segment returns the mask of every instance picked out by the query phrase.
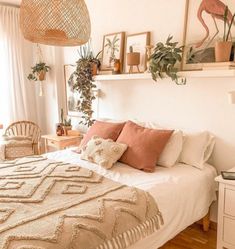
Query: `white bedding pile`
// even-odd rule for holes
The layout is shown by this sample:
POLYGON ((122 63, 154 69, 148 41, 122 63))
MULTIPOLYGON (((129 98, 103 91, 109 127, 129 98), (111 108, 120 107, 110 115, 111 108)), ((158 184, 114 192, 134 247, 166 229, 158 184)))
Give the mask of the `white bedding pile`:
POLYGON ((208 164, 201 170, 186 164, 178 164, 171 168, 157 167, 155 173, 146 173, 132 168, 127 165, 119 163, 115 164, 111 170, 106 170, 100 166, 80 159, 79 155, 70 150, 66 150, 47 154, 48 158, 60 161, 65 161, 71 163, 77 163, 82 167, 90 169, 108 178, 126 185, 133 186, 147 191, 156 199, 163 216, 165 225, 157 232, 145 239, 137 243, 129 249, 156 249, 164 244, 185 228, 206 215, 211 204, 216 198, 215 192, 216 188, 214 179, 216 176, 216 171, 214 167, 208 164))

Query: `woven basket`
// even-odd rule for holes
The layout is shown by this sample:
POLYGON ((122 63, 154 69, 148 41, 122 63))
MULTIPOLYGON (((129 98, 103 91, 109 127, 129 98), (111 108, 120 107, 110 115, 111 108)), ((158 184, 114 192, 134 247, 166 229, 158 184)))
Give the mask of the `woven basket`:
POLYGON ((89 13, 86 5, 84 0, 22 0, 20 11, 20 26, 22 31, 25 38, 31 42, 49 45, 62 46, 76 46, 84 44, 88 41, 90 37, 91 27, 89 13))

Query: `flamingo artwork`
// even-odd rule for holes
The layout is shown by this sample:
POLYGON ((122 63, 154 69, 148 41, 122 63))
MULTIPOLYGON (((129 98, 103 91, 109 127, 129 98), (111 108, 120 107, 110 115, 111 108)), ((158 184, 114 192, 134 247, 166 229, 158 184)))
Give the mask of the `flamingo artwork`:
MULTIPOLYGON (((219 20, 224 20, 224 15, 226 8, 226 6, 222 1, 218 0, 202 0, 197 13, 197 16, 200 22, 206 31, 206 35, 205 36, 201 41, 196 44, 196 48, 198 48, 202 46, 209 36, 210 35, 210 31, 208 26, 204 19, 203 18, 203 12, 205 12, 211 16, 214 22, 216 30, 216 32, 213 36, 211 40, 212 41, 216 36, 219 32, 218 25, 217 27, 216 19, 219 20)), ((227 20, 229 23, 232 19, 232 14, 230 10, 228 8, 228 16, 227 20)))

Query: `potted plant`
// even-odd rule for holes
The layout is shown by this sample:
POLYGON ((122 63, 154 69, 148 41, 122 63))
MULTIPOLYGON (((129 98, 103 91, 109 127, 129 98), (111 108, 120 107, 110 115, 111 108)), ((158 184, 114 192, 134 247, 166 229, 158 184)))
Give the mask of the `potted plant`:
POLYGON ((27 78, 30 80, 37 81, 44 81, 46 76, 46 74, 50 69, 50 67, 45 64, 47 63, 41 62, 37 63, 36 64, 36 65, 32 67, 31 66, 32 71, 28 76, 27 78))
POLYGON ((83 124, 89 127, 95 122, 92 118, 93 112, 92 107, 92 103, 95 98, 93 91, 96 87, 96 86, 93 82, 93 64, 97 62, 95 57, 92 55, 89 44, 87 44, 82 46, 79 50, 79 54, 80 58, 79 59, 76 63, 77 64, 76 69, 72 74, 69 79, 68 83, 70 87, 73 91, 78 91, 80 98, 77 104, 77 111, 83 113, 82 119, 79 124, 83 124))
POLYGON ((173 36, 169 36, 165 44, 161 42, 157 43, 152 55, 150 56, 149 61, 149 69, 152 75, 153 80, 157 82, 157 78, 161 78, 162 79, 165 75, 165 74, 171 78, 176 84, 184 84, 186 83, 186 79, 181 79, 179 82, 179 78, 177 74, 178 70, 177 66, 176 68, 177 63, 182 61, 182 57, 183 47, 177 47, 178 43, 179 42, 172 42, 173 36))
POLYGON ((61 121, 60 125, 62 126, 63 130, 63 134, 67 136, 68 134, 68 130, 72 130, 71 118, 67 119, 69 118, 64 118, 64 111, 65 110, 61 109, 61 121))
POLYGON ((78 54, 80 59, 89 60, 91 63, 91 68, 93 77, 94 76, 98 74, 98 70, 100 70, 101 64, 100 60, 100 56, 102 52, 102 49, 95 57, 94 55, 90 45, 90 43, 89 41, 86 45, 82 46, 80 46, 78 50, 78 54))
POLYGON ((223 40, 221 41, 216 41, 215 46, 215 54, 216 62, 226 62, 230 61, 231 52, 233 43, 231 42, 233 41, 229 41, 229 37, 231 36, 231 28, 234 22, 235 15, 234 13, 231 20, 229 20, 228 15, 229 11, 228 6, 226 6, 224 16, 224 31, 223 40), (228 26, 228 32, 227 29, 227 24, 228 26))

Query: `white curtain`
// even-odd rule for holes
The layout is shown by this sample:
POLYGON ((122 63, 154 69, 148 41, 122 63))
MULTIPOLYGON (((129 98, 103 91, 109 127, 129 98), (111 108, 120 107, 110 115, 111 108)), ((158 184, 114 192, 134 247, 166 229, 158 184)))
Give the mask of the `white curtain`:
POLYGON ((29 120, 37 122, 37 110, 35 96, 34 84, 29 82, 27 79, 27 74, 28 74, 33 61, 32 56, 33 52, 33 48, 31 43, 25 41, 21 33, 19 25, 19 8, 15 7, 0 5, 0 124, 3 123, 5 127, 11 122, 19 120, 29 120))

